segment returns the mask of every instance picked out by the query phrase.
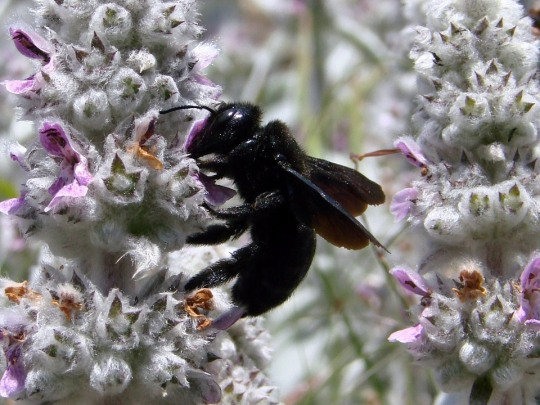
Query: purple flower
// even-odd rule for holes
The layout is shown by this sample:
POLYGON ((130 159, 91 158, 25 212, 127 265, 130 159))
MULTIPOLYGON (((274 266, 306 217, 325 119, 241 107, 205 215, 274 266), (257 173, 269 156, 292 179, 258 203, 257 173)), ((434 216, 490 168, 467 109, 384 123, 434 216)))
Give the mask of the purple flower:
POLYGON ((29 165, 28 164, 25 159, 26 149, 26 148, 18 143, 15 143, 11 145, 10 150, 10 158, 14 161, 18 163, 25 171, 29 171, 30 169, 29 165))
POLYGON ((22 342, 10 336, 10 342, 5 352, 7 367, 0 381, 0 396, 6 398, 10 398, 15 396, 24 390, 25 386, 26 373, 21 359, 22 347, 22 342))
POLYGON ((417 295, 424 297, 428 297, 432 294, 432 290, 427 281, 419 274, 415 271, 397 267, 389 271, 392 275, 401 285, 405 289, 417 295))
POLYGON ((5 86, 7 91, 13 94, 19 95, 30 98, 36 95, 38 91, 41 87, 39 83, 36 79, 36 75, 31 75, 28 79, 20 80, 4 80, 1 84, 5 86))
POLYGON ((0 212, 7 215, 12 215, 17 213, 26 203, 25 204, 25 199, 26 193, 22 193, 20 197, 10 199, 0 202, 0 212))
POLYGON ((394 215, 396 220, 400 221, 404 219, 409 215, 413 208, 418 195, 418 190, 415 188, 407 188, 402 190, 395 194, 390 205, 390 212, 394 215))
POLYGON ((190 77, 190 79, 197 83, 214 89, 208 96, 217 100, 221 94, 221 87, 210 81, 207 77, 203 75, 202 71, 209 66, 219 53, 219 50, 212 45, 203 43, 194 48, 192 55, 195 60, 190 77))
POLYGON ((425 157, 422 152, 420 147, 412 138, 408 137, 400 137, 394 142, 394 146, 400 150, 402 154, 406 157, 409 162, 415 166, 422 168, 428 166, 429 162, 425 157))
POLYGON ((26 79, 20 80, 6 80, 0 83, 5 86, 6 90, 13 94, 21 96, 26 98, 31 99, 38 96, 41 89, 42 89, 46 82, 44 78, 44 73, 51 73, 54 68, 52 60, 50 63, 43 67, 41 71, 36 73, 32 75, 26 79))
POLYGON ((530 261, 523 272, 520 279, 521 283, 521 305, 514 315, 517 320, 535 329, 540 329, 540 257, 538 256, 530 261))
POLYGON ((22 96, 26 98, 31 99, 38 96, 40 91, 43 87, 45 85, 46 81, 44 77, 44 73, 46 74, 51 73, 54 67, 52 60, 48 65, 44 66, 41 71, 37 73, 32 75, 26 79, 20 80, 6 80, 0 83, 5 86, 6 90, 13 94, 22 96))
POLYGON ((196 121, 193 125, 184 143, 183 148, 186 152, 189 152, 192 146, 194 141, 206 127, 208 123, 208 118, 205 119, 196 121))
POLYGON ((29 58, 42 60, 41 61, 44 66, 51 61, 51 47, 50 43, 36 33, 32 31, 21 28, 16 28, 10 27, 9 32, 11 37, 14 42, 15 46, 20 53, 29 58))
POLYGON ((0 380, 0 397, 12 398, 24 390, 25 384, 26 374, 22 360, 22 346, 26 338, 24 330, 25 329, 24 320, 22 324, 20 314, 16 313, 2 313, 2 328, 0 331, 0 339, 2 342, 7 365, 6 369, 0 380))
POLYGON ((11 93, 28 98, 32 98, 36 96, 45 83, 43 73, 50 73, 54 68, 54 60, 52 56, 52 47, 50 43, 34 32, 30 30, 26 30, 22 28, 15 28, 11 27, 9 30, 11 37, 18 51, 25 56, 34 59, 40 60, 43 66, 40 72, 34 74, 26 79, 20 80, 6 80, 0 83, 11 93))
POLYGON ((209 44, 203 43, 195 47, 192 51, 192 55, 196 61, 192 71, 199 72, 209 66, 212 62, 219 54, 219 50, 215 47, 209 44))
POLYGON ((55 123, 45 122, 39 131, 40 141, 44 148, 51 156, 58 157, 63 159, 60 165, 60 171, 58 179, 52 184, 48 190, 53 197, 50 203, 45 209, 46 212, 57 206, 60 202, 68 198, 85 196, 88 190, 88 184, 92 181, 92 177, 89 171, 86 158, 74 149, 70 139, 60 124, 55 123))
POLYGON ((206 190, 205 196, 205 200, 212 205, 217 206, 221 205, 236 195, 236 191, 230 188, 220 185, 216 184, 214 179, 199 172, 196 175, 197 178, 206 190))

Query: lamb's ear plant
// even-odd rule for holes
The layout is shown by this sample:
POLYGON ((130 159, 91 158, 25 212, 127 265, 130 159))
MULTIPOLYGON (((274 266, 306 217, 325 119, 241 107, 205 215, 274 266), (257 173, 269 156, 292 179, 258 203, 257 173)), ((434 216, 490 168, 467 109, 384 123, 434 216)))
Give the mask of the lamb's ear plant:
POLYGON ((403 266, 395 267, 391 273, 405 289, 419 296, 420 304, 412 310, 415 325, 391 334, 390 340, 406 344, 414 359, 432 368, 443 391, 449 393, 448 400, 485 404, 535 404, 540 392, 539 376, 540 322, 540 220, 538 174, 540 112, 538 78, 538 44, 522 6, 512 0, 434 0, 423 3, 427 24, 416 28, 417 36, 411 53, 418 80, 418 109, 413 118, 413 135, 396 140, 396 145, 418 169, 418 179, 394 197, 392 209, 398 219, 405 219, 427 236, 428 243, 422 246, 423 258, 414 270, 403 266))
POLYGON ((188 234, 202 230, 210 218, 201 206, 206 199, 216 202, 230 195, 221 186, 202 185, 195 162, 184 154, 182 144, 199 112, 194 110, 160 118, 157 111, 182 104, 213 105, 220 95, 220 87, 204 77, 204 70, 218 54, 213 45, 198 41, 203 28, 198 25, 197 3, 192 0, 163 1, 159 0, 36 0, 32 11, 34 24, 11 24, 8 34, 17 50, 35 63, 35 72, 28 78, 13 78, 3 82, 4 90, 17 95, 19 116, 34 123, 35 135, 27 145, 10 144, 10 157, 27 175, 18 197, 0 202, 0 211, 14 220, 25 238, 42 243, 42 254, 28 281, 0 280, 0 334, 7 365, 0 380, 0 396, 26 403, 85 404, 191 404, 236 401, 255 402, 262 398, 271 403, 274 389, 260 370, 268 360, 268 337, 258 321, 240 322, 234 335, 207 328, 213 309, 224 310, 229 305, 218 291, 201 290, 187 297, 182 292, 189 271, 195 272, 220 256, 217 248, 182 249, 188 234))

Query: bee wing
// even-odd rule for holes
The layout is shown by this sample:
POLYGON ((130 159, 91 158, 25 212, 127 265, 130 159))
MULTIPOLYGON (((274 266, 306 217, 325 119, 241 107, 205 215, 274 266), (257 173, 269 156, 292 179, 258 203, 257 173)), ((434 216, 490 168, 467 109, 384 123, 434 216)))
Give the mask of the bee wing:
POLYGON ((293 191, 294 197, 301 199, 303 206, 311 214, 314 228, 317 233, 332 244, 349 249, 359 250, 367 246, 370 241, 377 246, 386 249, 368 230, 337 201, 325 191, 311 180, 291 167, 285 162, 279 160, 278 164, 288 175, 289 180, 294 184, 293 191))
POLYGON ((377 205, 382 204, 385 200, 385 196, 380 186, 363 175, 354 169, 324 160, 311 157, 307 157, 307 171, 309 179, 342 205, 344 209, 354 216, 357 216, 364 212, 368 205, 377 205))

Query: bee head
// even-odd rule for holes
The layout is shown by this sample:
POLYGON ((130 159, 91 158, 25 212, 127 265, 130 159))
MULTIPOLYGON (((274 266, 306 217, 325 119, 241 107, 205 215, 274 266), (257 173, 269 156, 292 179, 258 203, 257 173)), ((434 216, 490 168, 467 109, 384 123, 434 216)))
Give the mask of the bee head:
POLYGON ((210 154, 227 154, 233 150, 236 146, 253 136, 259 126, 262 113, 257 106, 247 103, 229 103, 221 105, 217 110, 202 106, 183 106, 160 112, 162 114, 181 109, 198 108, 210 111, 210 116, 197 128, 190 133, 190 138, 186 141, 185 148, 192 158, 198 158, 210 154))

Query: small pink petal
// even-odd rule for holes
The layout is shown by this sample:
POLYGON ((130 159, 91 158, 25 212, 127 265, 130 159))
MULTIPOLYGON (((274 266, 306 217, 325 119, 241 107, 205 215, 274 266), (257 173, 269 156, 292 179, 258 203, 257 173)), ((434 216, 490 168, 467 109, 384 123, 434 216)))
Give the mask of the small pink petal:
POLYGON ((68 173, 65 171, 61 171, 59 176, 48 189, 48 193, 52 196, 56 195, 65 185, 69 183, 73 180, 73 176, 72 176, 68 173))
POLYGON ((63 187, 56 193, 51 201, 44 211, 47 212, 56 207, 60 203, 67 199, 72 198, 82 197, 86 195, 89 187, 81 185, 77 182, 73 181, 74 182, 63 187))
POLYGON ((15 143, 10 146, 10 147, 9 151, 11 159, 19 164, 25 171, 29 171, 31 169, 30 168, 25 158, 26 151, 27 149, 19 143, 15 143))
POLYGON ((418 196, 418 190, 415 188, 406 188, 396 193, 390 205, 390 210, 393 215, 398 222, 406 218, 410 213, 415 204, 415 201, 418 196))
POLYGON ((9 30, 10 35, 18 51, 25 56, 31 58, 41 60, 44 65, 50 62, 51 47, 50 43, 36 33, 30 30, 26 30, 22 28, 16 28, 10 27, 9 30))
POLYGON ((7 367, 0 381, 0 396, 6 398, 12 397, 18 394, 24 390, 26 375, 21 359, 21 351, 20 346, 15 347, 11 346, 6 352, 7 367))
POLYGON ((535 322, 540 320, 540 257, 534 257, 527 265, 522 273, 520 278, 521 286, 521 307, 515 312, 514 317, 521 322, 532 324, 535 322))
POLYGON ((78 154, 71 148, 71 141, 60 123, 48 122, 44 122, 39 130, 39 138, 41 143, 44 148, 50 155, 58 157, 71 158, 71 154, 78 154))
POLYGON ((391 275, 398 281, 403 288, 413 293, 424 297, 428 297, 431 295, 432 289, 424 278, 419 274, 415 271, 397 267, 390 270, 391 275))
POLYGON ((38 72, 36 76, 40 81, 44 81, 43 74, 44 73, 48 75, 49 75, 55 70, 56 66, 56 62, 55 58, 52 58, 49 62, 42 67, 40 72, 38 72))
POLYGON ((15 366, 10 366, 4 373, 0 381, 0 396, 5 398, 9 398, 19 393, 24 390, 25 375, 24 370, 19 367, 15 366))
POLYGON ((79 155, 80 162, 74 166, 74 176, 77 181, 80 185, 88 185, 93 179, 93 177, 89 171, 87 161, 85 158, 79 155))
POLYGON ((183 148, 186 152, 189 152, 191 147, 192 146, 194 141, 206 127, 208 123, 208 118, 205 119, 196 121, 193 125, 184 143, 183 148))
POLYGON ((216 184, 214 180, 200 172, 195 175, 206 190, 205 196, 205 200, 212 205, 217 206, 221 205, 236 195, 236 191, 228 187, 216 184))
POLYGON ((388 341, 393 342, 397 342, 406 344, 415 343, 419 342, 422 336, 423 328, 421 324, 401 330, 397 331, 393 333, 388 337, 388 341))
POLYGON ((51 156, 64 158, 60 165, 60 172, 57 179, 49 188, 49 193, 54 197, 44 211, 49 211, 67 197, 78 197, 86 195, 88 189, 86 186, 91 182, 93 178, 89 171, 86 158, 74 149, 71 140, 65 130, 60 124, 51 122, 44 122, 39 131, 40 141, 44 148, 51 156))
POLYGON ((530 262, 529 262, 520 277, 521 285, 523 291, 527 290, 531 290, 540 287, 540 257, 536 257, 530 262))
POLYGON ((394 146, 400 150, 410 163, 418 167, 424 167, 428 165, 429 161, 425 158, 419 145, 410 137, 401 137, 394 142, 394 146))
POLYGON ((39 131, 39 138, 42 145, 48 153, 54 156, 60 157, 64 157, 64 149, 68 143, 66 134, 63 128, 60 124, 56 123, 45 122, 42 126, 39 131))
POLYGON ((205 43, 201 43, 195 47, 192 51, 192 55, 197 61, 194 67, 194 71, 199 71, 209 66, 214 59, 218 56, 219 50, 214 46, 210 44, 205 43))
POLYGON ((29 93, 35 93, 39 88, 36 81, 34 77, 23 80, 6 80, 0 83, 5 87, 7 91, 13 94, 20 95, 29 95, 29 93))
POLYGON ((10 199, 0 202, 0 212, 9 215, 15 214, 17 211, 25 205, 25 196, 21 194, 21 197, 17 198, 10 199))

